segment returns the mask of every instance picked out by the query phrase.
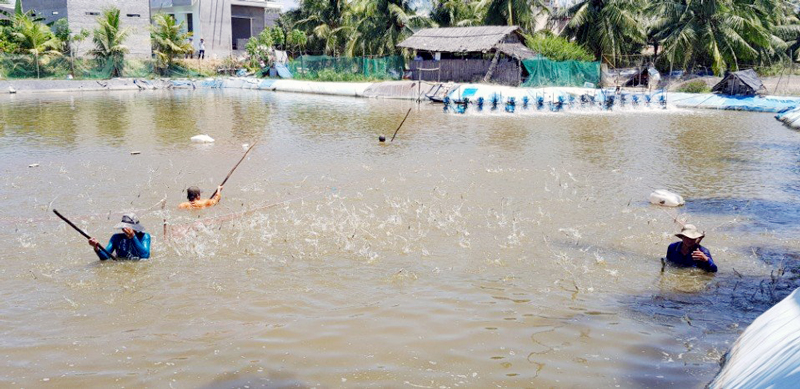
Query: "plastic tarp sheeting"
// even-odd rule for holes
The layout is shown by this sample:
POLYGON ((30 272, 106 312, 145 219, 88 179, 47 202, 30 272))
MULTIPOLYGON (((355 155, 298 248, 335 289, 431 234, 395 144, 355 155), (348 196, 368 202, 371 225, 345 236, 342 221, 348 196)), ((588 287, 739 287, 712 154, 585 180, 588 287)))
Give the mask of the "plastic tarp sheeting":
POLYGON ((800 381, 800 293, 798 289, 758 317, 737 340, 728 355, 727 361, 720 372, 708 387, 717 388, 797 388, 800 381))
POLYGON ((400 79, 403 73, 404 65, 404 57, 394 56, 376 58, 354 57, 306 56, 302 56, 290 62, 288 68, 295 77, 309 80, 324 79, 330 81, 352 81, 360 79, 400 79))
POLYGON ((530 77, 520 86, 527 87, 554 86, 563 86, 582 87, 588 83, 594 85, 598 85, 601 79, 600 62, 566 61, 554 61, 541 56, 535 58, 523 60, 522 62, 530 77))
POLYGON ((284 64, 280 63, 276 63, 274 66, 277 72, 280 77, 285 79, 289 79, 293 78, 291 72, 288 67, 284 64))
POLYGON ((272 85, 275 91, 320 94, 346 96, 354 96, 359 97, 363 96, 365 91, 372 83, 333 82, 319 82, 296 80, 276 80, 272 85))
POLYGON ((779 113, 785 112, 794 108, 800 106, 800 98, 769 96, 765 97, 751 96, 744 97, 728 96, 709 94, 698 94, 690 97, 674 100, 676 106, 684 108, 697 108, 762 112, 779 113))

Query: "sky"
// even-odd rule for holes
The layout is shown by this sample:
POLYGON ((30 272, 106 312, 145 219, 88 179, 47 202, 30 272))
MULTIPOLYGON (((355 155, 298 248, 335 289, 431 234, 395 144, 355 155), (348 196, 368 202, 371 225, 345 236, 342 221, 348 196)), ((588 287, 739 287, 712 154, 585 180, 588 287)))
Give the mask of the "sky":
POLYGON ((277 3, 281 5, 282 9, 283 13, 284 12, 297 7, 298 5, 298 0, 276 0, 277 3))

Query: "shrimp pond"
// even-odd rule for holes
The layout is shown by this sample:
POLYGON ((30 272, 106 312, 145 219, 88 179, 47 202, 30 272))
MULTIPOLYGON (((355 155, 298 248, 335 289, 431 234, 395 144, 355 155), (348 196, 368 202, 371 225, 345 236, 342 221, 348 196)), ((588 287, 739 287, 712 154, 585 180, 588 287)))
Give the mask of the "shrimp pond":
POLYGON ((236 90, 21 94, 0 97, 0 261, 0 387, 400 387, 421 388, 486 387, 703 387, 718 371, 720 358, 750 322, 798 285, 800 249, 800 135, 766 114, 679 109, 645 110, 443 114, 441 106, 398 101, 236 90), (99 261, 84 238, 52 214, 54 208, 105 243, 122 213, 135 211, 153 238, 152 257, 146 261, 99 261), (681 222, 697 224, 720 270, 716 275, 689 269, 662 269, 661 261, 681 222), (253 142, 259 142, 226 184, 220 204, 204 211, 178 211, 188 186, 197 185, 209 195, 253 142), (650 191, 663 188, 683 195, 687 203, 681 208, 657 207, 647 201, 650 191), (410 107, 411 113, 394 142, 378 143, 378 135, 390 137, 410 107), (198 133, 217 139, 208 145, 189 142, 198 133))

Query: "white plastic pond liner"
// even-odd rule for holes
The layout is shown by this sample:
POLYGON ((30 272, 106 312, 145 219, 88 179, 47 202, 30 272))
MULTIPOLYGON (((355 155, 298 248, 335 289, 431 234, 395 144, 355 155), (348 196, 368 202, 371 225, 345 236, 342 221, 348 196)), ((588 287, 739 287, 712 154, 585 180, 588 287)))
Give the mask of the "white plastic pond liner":
POLYGON ((682 196, 664 189, 656 190, 649 195, 649 200, 651 204, 672 207, 683 206, 685 202, 682 196))
POLYGON ((709 386, 715 388, 800 388, 800 293, 797 289, 783 300, 762 314, 748 327, 731 348, 725 365, 709 386))

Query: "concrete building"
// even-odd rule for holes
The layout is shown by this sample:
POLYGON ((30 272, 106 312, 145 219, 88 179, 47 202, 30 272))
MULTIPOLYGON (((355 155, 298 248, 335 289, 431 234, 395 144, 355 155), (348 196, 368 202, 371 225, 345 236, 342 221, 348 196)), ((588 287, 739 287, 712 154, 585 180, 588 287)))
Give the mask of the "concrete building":
MULTIPOLYGON (((45 23, 50 23, 63 18, 67 18, 71 30, 76 33, 84 29, 91 31, 98 27, 97 19, 105 9, 113 7, 119 8, 121 12, 121 26, 129 31, 129 35, 124 44, 129 48, 131 57, 138 58, 151 58, 151 46, 149 29, 150 23, 150 10, 147 0, 22 0, 23 9, 32 11, 35 16, 43 18, 45 23)), ((82 44, 79 55, 83 55, 92 48, 91 42, 82 44)))
MULTIPOLYGON (((270 0, 22 0, 23 10, 30 10, 45 23, 50 23, 66 17, 71 30, 76 33, 84 29, 91 31, 97 28, 97 19, 105 9, 115 7, 121 9, 121 25, 129 31, 129 36, 124 43, 130 50, 130 56, 137 58, 150 58, 152 54, 149 28, 153 16, 158 13, 165 13, 174 16, 177 21, 183 23, 185 31, 193 33, 196 50, 201 38, 205 41, 206 57, 227 57, 237 50, 243 50, 248 39, 260 33, 264 28, 272 26, 281 9, 277 2, 270 0)), ((91 42, 81 44, 81 56, 91 49, 91 42)))
POLYGON ((244 46, 250 37, 257 35, 265 28, 274 24, 275 16, 280 13, 280 6, 277 2, 268 0, 150 0, 150 6, 151 14, 164 13, 173 15, 178 22, 183 22, 185 30, 193 34, 194 46, 198 46, 200 39, 204 39, 207 57, 225 57, 238 50, 244 50, 244 46))

